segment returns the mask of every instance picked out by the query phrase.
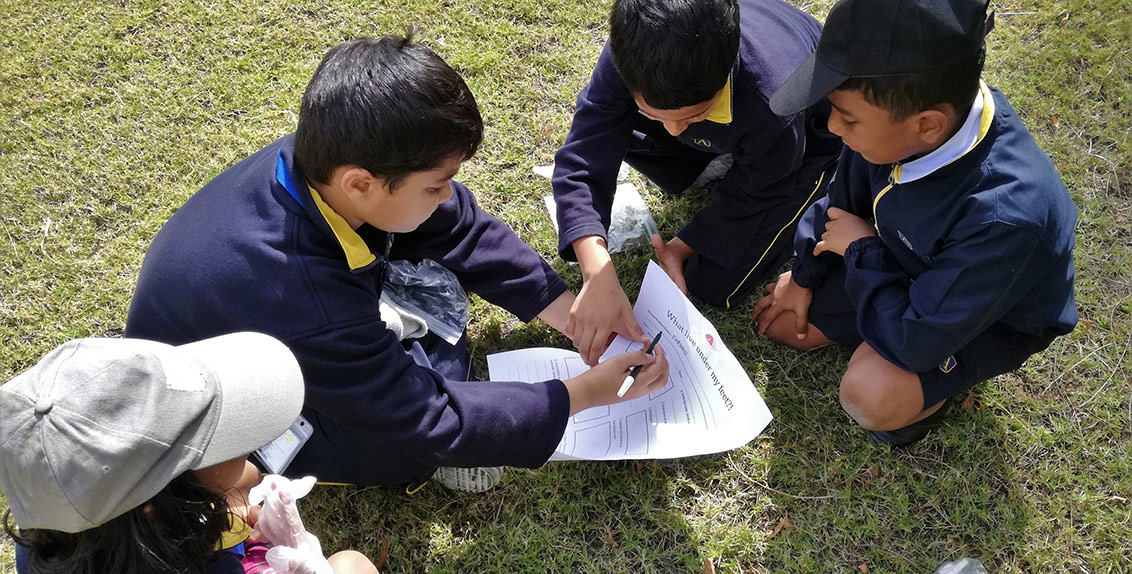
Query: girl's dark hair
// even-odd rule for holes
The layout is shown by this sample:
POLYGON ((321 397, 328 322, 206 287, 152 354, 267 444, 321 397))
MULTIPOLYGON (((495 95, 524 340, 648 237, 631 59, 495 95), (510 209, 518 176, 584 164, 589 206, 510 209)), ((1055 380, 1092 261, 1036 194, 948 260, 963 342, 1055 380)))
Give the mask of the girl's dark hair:
POLYGON ((359 38, 336 46, 327 53, 309 83, 303 96, 295 138, 295 159, 307 178, 325 184, 335 168, 346 165, 362 167, 376 177, 384 177, 391 190, 409 173, 435 169, 454 155, 465 161, 475 154, 482 140, 483 124, 474 96, 458 73, 424 45, 413 43, 411 31, 406 37, 359 38))
POLYGON ((27 565, 30 574, 199 574, 215 551, 223 533, 232 527, 224 498, 196 482, 191 473, 187 472, 175 479, 148 502, 98 527, 75 533, 68 533, 44 529, 21 530, 17 533, 6 511, 3 518, 4 529, 16 543, 29 549, 27 565))
POLYGON ((614 0, 609 19, 610 49, 614 66, 626 87, 632 94, 639 94, 648 105, 661 110, 670 110, 703 103, 713 98, 724 86, 736 60, 740 43, 740 11, 737 0, 614 0))

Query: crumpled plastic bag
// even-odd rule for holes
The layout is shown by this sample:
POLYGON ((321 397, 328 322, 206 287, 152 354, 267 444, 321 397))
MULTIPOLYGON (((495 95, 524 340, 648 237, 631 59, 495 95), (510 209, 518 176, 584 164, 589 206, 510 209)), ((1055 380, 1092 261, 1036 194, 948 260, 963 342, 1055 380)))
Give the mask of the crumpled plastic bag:
MULTIPOLYGON (((659 229, 647 207, 637 187, 633 183, 624 182, 629 176, 628 165, 622 162, 618 176, 619 183, 615 190, 614 200, 611 210, 611 219, 606 239, 608 253, 616 253, 650 245, 650 239, 653 234, 659 234, 659 229)), ((554 196, 544 196, 544 202, 557 232, 558 226, 556 211, 557 207, 554 196)), ((553 165, 534 166, 533 172, 547 178, 552 177, 553 165)))
POLYGON ((423 320, 428 329, 454 346, 462 336, 467 324, 469 303, 466 292, 455 275, 449 270, 433 260, 423 259, 418 265, 406 260, 393 260, 388 262, 381 300, 400 314, 407 328, 411 322, 406 319, 423 320))
POLYGON ((254 530, 273 546, 266 553, 267 562, 277 574, 333 574, 333 569, 323 554, 319 540, 305 529, 297 509, 296 501, 309 493, 317 480, 312 475, 294 481, 278 475, 271 474, 264 477, 260 484, 249 491, 249 503, 263 506, 254 530))
POLYGON ((956 561, 942 563, 932 574, 987 574, 988 570, 984 566, 981 561, 975 558, 963 558, 956 561))

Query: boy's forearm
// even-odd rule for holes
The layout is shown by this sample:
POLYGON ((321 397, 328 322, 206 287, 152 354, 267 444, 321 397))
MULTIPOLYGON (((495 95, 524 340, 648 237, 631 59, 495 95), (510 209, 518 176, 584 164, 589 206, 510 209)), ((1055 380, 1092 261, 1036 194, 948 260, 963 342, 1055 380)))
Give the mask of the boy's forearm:
POLYGON ((612 262, 604 239, 599 236, 586 236, 571 242, 581 269, 584 281, 588 281, 612 262))
POLYGON ((538 317, 559 332, 565 335, 570 312, 575 300, 575 296, 571 291, 567 290, 552 301, 543 311, 538 314, 538 317))

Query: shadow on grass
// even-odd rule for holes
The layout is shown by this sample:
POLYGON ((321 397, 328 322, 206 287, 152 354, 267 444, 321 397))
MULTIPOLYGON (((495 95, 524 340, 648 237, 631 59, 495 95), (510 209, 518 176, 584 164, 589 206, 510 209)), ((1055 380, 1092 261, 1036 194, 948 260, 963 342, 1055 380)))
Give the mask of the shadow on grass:
POLYGON ((769 541, 765 558, 768 564, 792 564, 791 571, 855 571, 862 564, 882 572, 930 572, 941 562, 968 556, 979 557, 993 571, 1026 570, 1022 551, 1034 518, 1033 507, 1019 483, 1018 469, 1025 464, 1012 454, 1005 427, 993 412, 953 408, 946 424, 919 443, 901 450, 872 444, 866 433, 840 409, 835 382, 848 356, 844 351, 830 349, 812 354, 811 362, 771 374, 766 397, 778 417, 770 435, 772 446, 767 482, 772 500, 791 521, 791 528, 769 541))
MULTIPOLYGON (((320 487, 302 512, 311 518, 309 528, 321 537, 327 552, 351 547, 376 558, 382 554, 383 543, 388 543, 389 559, 382 572, 657 572, 688 571, 700 563, 695 536, 683 515, 671 505, 685 495, 679 485, 685 483, 670 471, 680 463, 648 462, 640 464, 633 462, 551 462, 538 470, 508 469, 500 486, 481 494, 458 493, 432 483, 411 496, 398 488, 320 487)), ((490 352, 534 346, 570 346, 567 340, 541 323, 526 325, 493 321, 479 326, 473 353, 479 377, 487 377, 483 357, 490 352)))
MULTIPOLYGON (((500 487, 483 494, 454 493, 432 484, 411 497, 398 488, 323 487, 312 496, 311 529, 321 536, 328 551, 352 547, 377 558, 387 542, 389 559, 384 572, 702 572, 707 558, 721 571, 856 572, 862 563, 874 571, 927 573, 944 560, 979 555, 989 566, 1025 569, 1020 546, 1035 514, 1018 484, 1018 459, 1008 451, 1005 429, 993 412, 954 410, 950 422, 919 445, 898 452, 874 445, 840 408, 836 387, 850 354, 833 347, 801 353, 774 344, 759 335, 747 315, 754 298, 728 311, 700 306, 753 379, 776 417, 764 434, 745 447, 723 454, 673 461, 551 463, 536 471, 509 468, 500 487)), ((570 347, 569 341, 539 321, 525 326, 511 319, 477 319, 482 300, 472 306, 471 349, 478 376, 485 377, 487 353, 534 346, 570 347)), ((634 301, 652 250, 640 248, 613 258, 627 293, 634 301)), ((670 238, 696 198, 683 197, 654 208, 664 236, 670 238)), ((577 290, 581 283, 577 269, 557 260, 555 269, 577 290)))
MULTIPOLYGON (((873 571, 927 573, 945 560, 977 555, 993 570, 1025 569, 1025 545, 1037 512, 1020 483, 1019 468, 1025 467, 997 414, 986 410, 953 408, 948 423, 919 444, 900 451, 874 445, 863 430, 840 407, 837 388, 851 353, 836 346, 801 353, 775 344, 759 334, 747 314, 762 291, 761 285, 749 299, 729 311, 700 307, 721 332, 729 348, 744 365, 776 418, 765 432, 750 445, 731 452, 719 474, 737 476, 767 497, 764 502, 757 497, 735 499, 760 517, 746 521, 747 526, 762 524, 749 555, 737 553, 721 561, 746 569, 801 572, 859 572, 862 564, 873 571)), ((653 206, 664 237, 671 237, 694 208, 706 199, 700 191, 653 206)), ((997 385, 1012 373, 983 385, 997 385)), ((743 492, 742 484, 729 486, 733 492, 743 492)))

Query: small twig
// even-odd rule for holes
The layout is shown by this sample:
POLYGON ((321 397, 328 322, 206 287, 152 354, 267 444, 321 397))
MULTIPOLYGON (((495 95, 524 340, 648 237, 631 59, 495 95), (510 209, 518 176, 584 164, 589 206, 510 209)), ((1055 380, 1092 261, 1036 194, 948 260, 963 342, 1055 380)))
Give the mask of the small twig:
POLYGON ((1068 369, 1067 369, 1053 381, 1044 389, 1043 394, 1048 393, 1052 387, 1063 379, 1066 373, 1070 372, 1090 357, 1111 345, 1111 343, 1107 343, 1092 351, 1083 357, 1068 369))
POLYGON ((876 551, 877 550, 886 555, 890 557, 898 559, 903 561, 911 565, 912 561, 905 557, 899 554, 881 547, 876 547, 876 551))
POLYGON ((800 500, 818 500, 838 498, 838 495, 810 496, 796 495, 778 490, 761 481, 754 479, 746 474, 741 468, 734 464, 734 461, 729 454, 728 459, 731 464, 732 469, 738 473, 744 478, 750 482, 765 489, 781 495, 800 500))
POLYGON ((41 252, 48 260, 57 265, 61 264, 53 258, 47 251, 45 248, 45 243, 49 233, 52 222, 51 218, 47 217, 44 223, 43 230, 39 247, 41 252))
POLYGON ((1116 363, 1118 367, 1112 369, 1109 375, 1097 391, 1088 399, 1076 407, 1078 410, 1083 408, 1093 401, 1107 386, 1119 369, 1119 366, 1124 364, 1124 359, 1127 354, 1129 346, 1132 342, 1132 329, 1130 327, 1124 350, 1116 363))
POLYGON ((943 520, 947 522, 950 527, 955 527, 955 525, 947 516, 936 504, 929 500, 927 503, 930 507, 938 513, 943 520))

